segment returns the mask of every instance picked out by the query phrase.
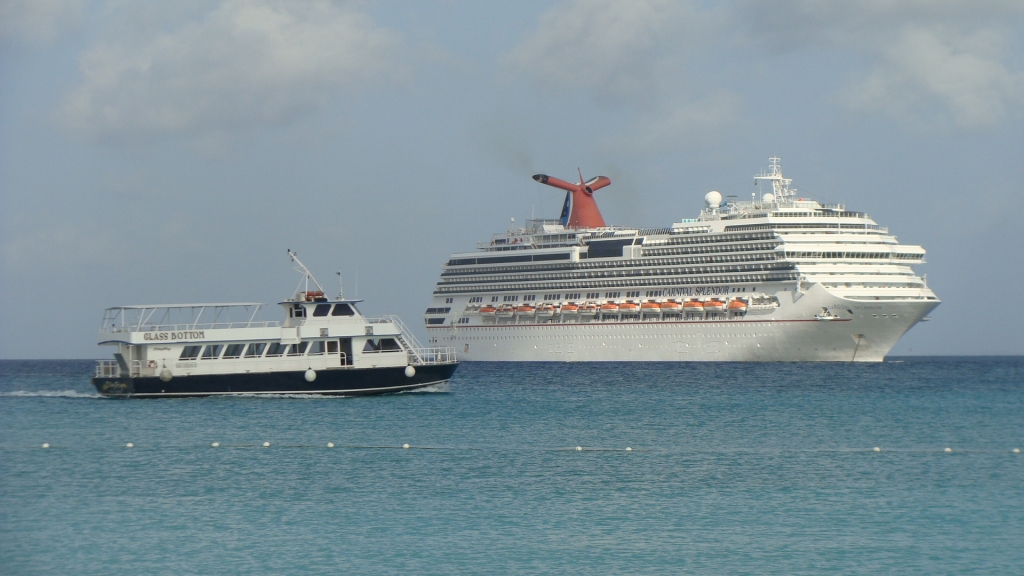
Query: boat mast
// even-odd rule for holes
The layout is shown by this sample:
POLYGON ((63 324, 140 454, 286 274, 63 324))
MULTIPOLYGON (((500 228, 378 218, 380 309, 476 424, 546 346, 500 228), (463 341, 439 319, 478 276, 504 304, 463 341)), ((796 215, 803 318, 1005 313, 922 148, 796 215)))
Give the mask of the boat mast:
MULTIPOLYGON (((311 273, 299 259, 296 253, 288 249, 287 251, 290 258, 297 266, 293 269, 303 274, 303 278, 299 284, 300 287, 304 286, 303 292, 308 292, 308 286, 310 279, 320 292, 324 292, 322 287, 313 276, 311 273)), ((299 291, 297 286, 297 292, 299 291)))

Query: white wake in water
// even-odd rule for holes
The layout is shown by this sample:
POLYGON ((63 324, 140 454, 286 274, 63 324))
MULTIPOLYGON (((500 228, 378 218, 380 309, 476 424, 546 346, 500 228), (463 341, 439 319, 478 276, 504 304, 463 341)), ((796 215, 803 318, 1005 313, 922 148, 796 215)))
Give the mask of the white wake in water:
POLYGON ((53 397, 76 398, 103 398, 98 393, 84 393, 73 390, 61 390, 59 391, 22 391, 0 392, 0 397, 53 397))
POLYGON ((450 392, 450 386, 449 382, 445 382, 425 387, 407 391, 402 393, 446 393, 450 392))

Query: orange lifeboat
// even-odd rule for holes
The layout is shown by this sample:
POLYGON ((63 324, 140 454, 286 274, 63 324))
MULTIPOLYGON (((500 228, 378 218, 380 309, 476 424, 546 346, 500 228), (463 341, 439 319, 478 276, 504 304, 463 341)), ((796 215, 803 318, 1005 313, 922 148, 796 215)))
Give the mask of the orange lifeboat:
POLYGON ((517 316, 534 316, 535 312, 535 309, 532 305, 524 304, 517 307, 515 312, 517 316))
POLYGON ((641 303, 640 307, 643 312, 656 313, 662 311, 662 305, 655 301, 651 300, 646 302, 641 303))
POLYGON ((669 300, 661 303, 661 309, 663 313, 678 313, 681 308, 681 304, 674 300, 669 300))
POLYGON ((708 301, 704 303, 704 311, 711 313, 716 313, 724 311, 726 306, 725 302, 719 299, 713 298, 708 301))
POLYGON ((741 313, 747 311, 747 303, 737 298, 730 301, 727 307, 730 312, 736 312, 741 313))
POLYGON ((552 304, 548 303, 545 303, 537 306, 535 313, 537 317, 552 317, 556 310, 552 304))
POLYGON ((690 313, 698 314, 702 314, 704 310, 704 304, 696 299, 692 299, 683 303, 683 308, 685 312, 690 313))
POLYGON ((579 309, 580 315, 585 316, 594 316, 598 312, 599 308, 597 304, 593 302, 585 302, 579 309))
POLYGON ((491 317, 495 316, 496 310, 495 306, 489 305, 484 305, 479 309, 479 314, 483 316, 491 316, 491 317))
POLYGON ((615 303, 610 301, 601 305, 600 308, 601 312, 606 314, 617 313, 619 309, 619 305, 615 303))
POLYGON ((619 310, 626 313, 635 312, 639 309, 639 306, 635 303, 631 301, 627 301, 619 305, 619 310))
POLYGON ((579 306, 572 302, 562 304, 560 309, 562 316, 571 315, 579 315, 579 306))

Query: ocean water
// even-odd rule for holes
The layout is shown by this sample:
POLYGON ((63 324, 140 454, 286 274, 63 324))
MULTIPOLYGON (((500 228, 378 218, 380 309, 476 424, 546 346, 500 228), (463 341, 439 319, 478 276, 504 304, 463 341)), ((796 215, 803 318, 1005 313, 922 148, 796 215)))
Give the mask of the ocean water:
POLYGON ((1007 574, 1024 572, 1024 455, 1011 452, 1024 446, 1024 358, 1007 358, 905 358, 878 364, 464 364, 446 390, 364 398, 221 398, 124 401, 97 398, 88 382, 92 361, 0 361, 0 574, 508 574, 842 573, 1007 574))

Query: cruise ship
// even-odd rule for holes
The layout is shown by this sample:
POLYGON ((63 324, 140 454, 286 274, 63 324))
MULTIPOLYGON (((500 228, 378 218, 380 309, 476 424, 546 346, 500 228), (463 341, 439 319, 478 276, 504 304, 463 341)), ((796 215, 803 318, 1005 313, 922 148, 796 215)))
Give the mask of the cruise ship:
POLYGON ((534 220, 495 236, 472 251, 452 254, 443 267, 424 319, 430 345, 454 347, 464 361, 881 361, 902 336, 941 302, 912 267, 924 263, 925 249, 903 244, 865 213, 800 197, 782 173, 779 157, 772 157, 767 170, 754 177, 757 191, 746 201, 711 190, 697 219, 682 219, 666 228, 634 228, 605 225, 593 193, 612 183, 604 176, 574 183, 539 174, 533 180, 567 191, 559 220, 534 220))

